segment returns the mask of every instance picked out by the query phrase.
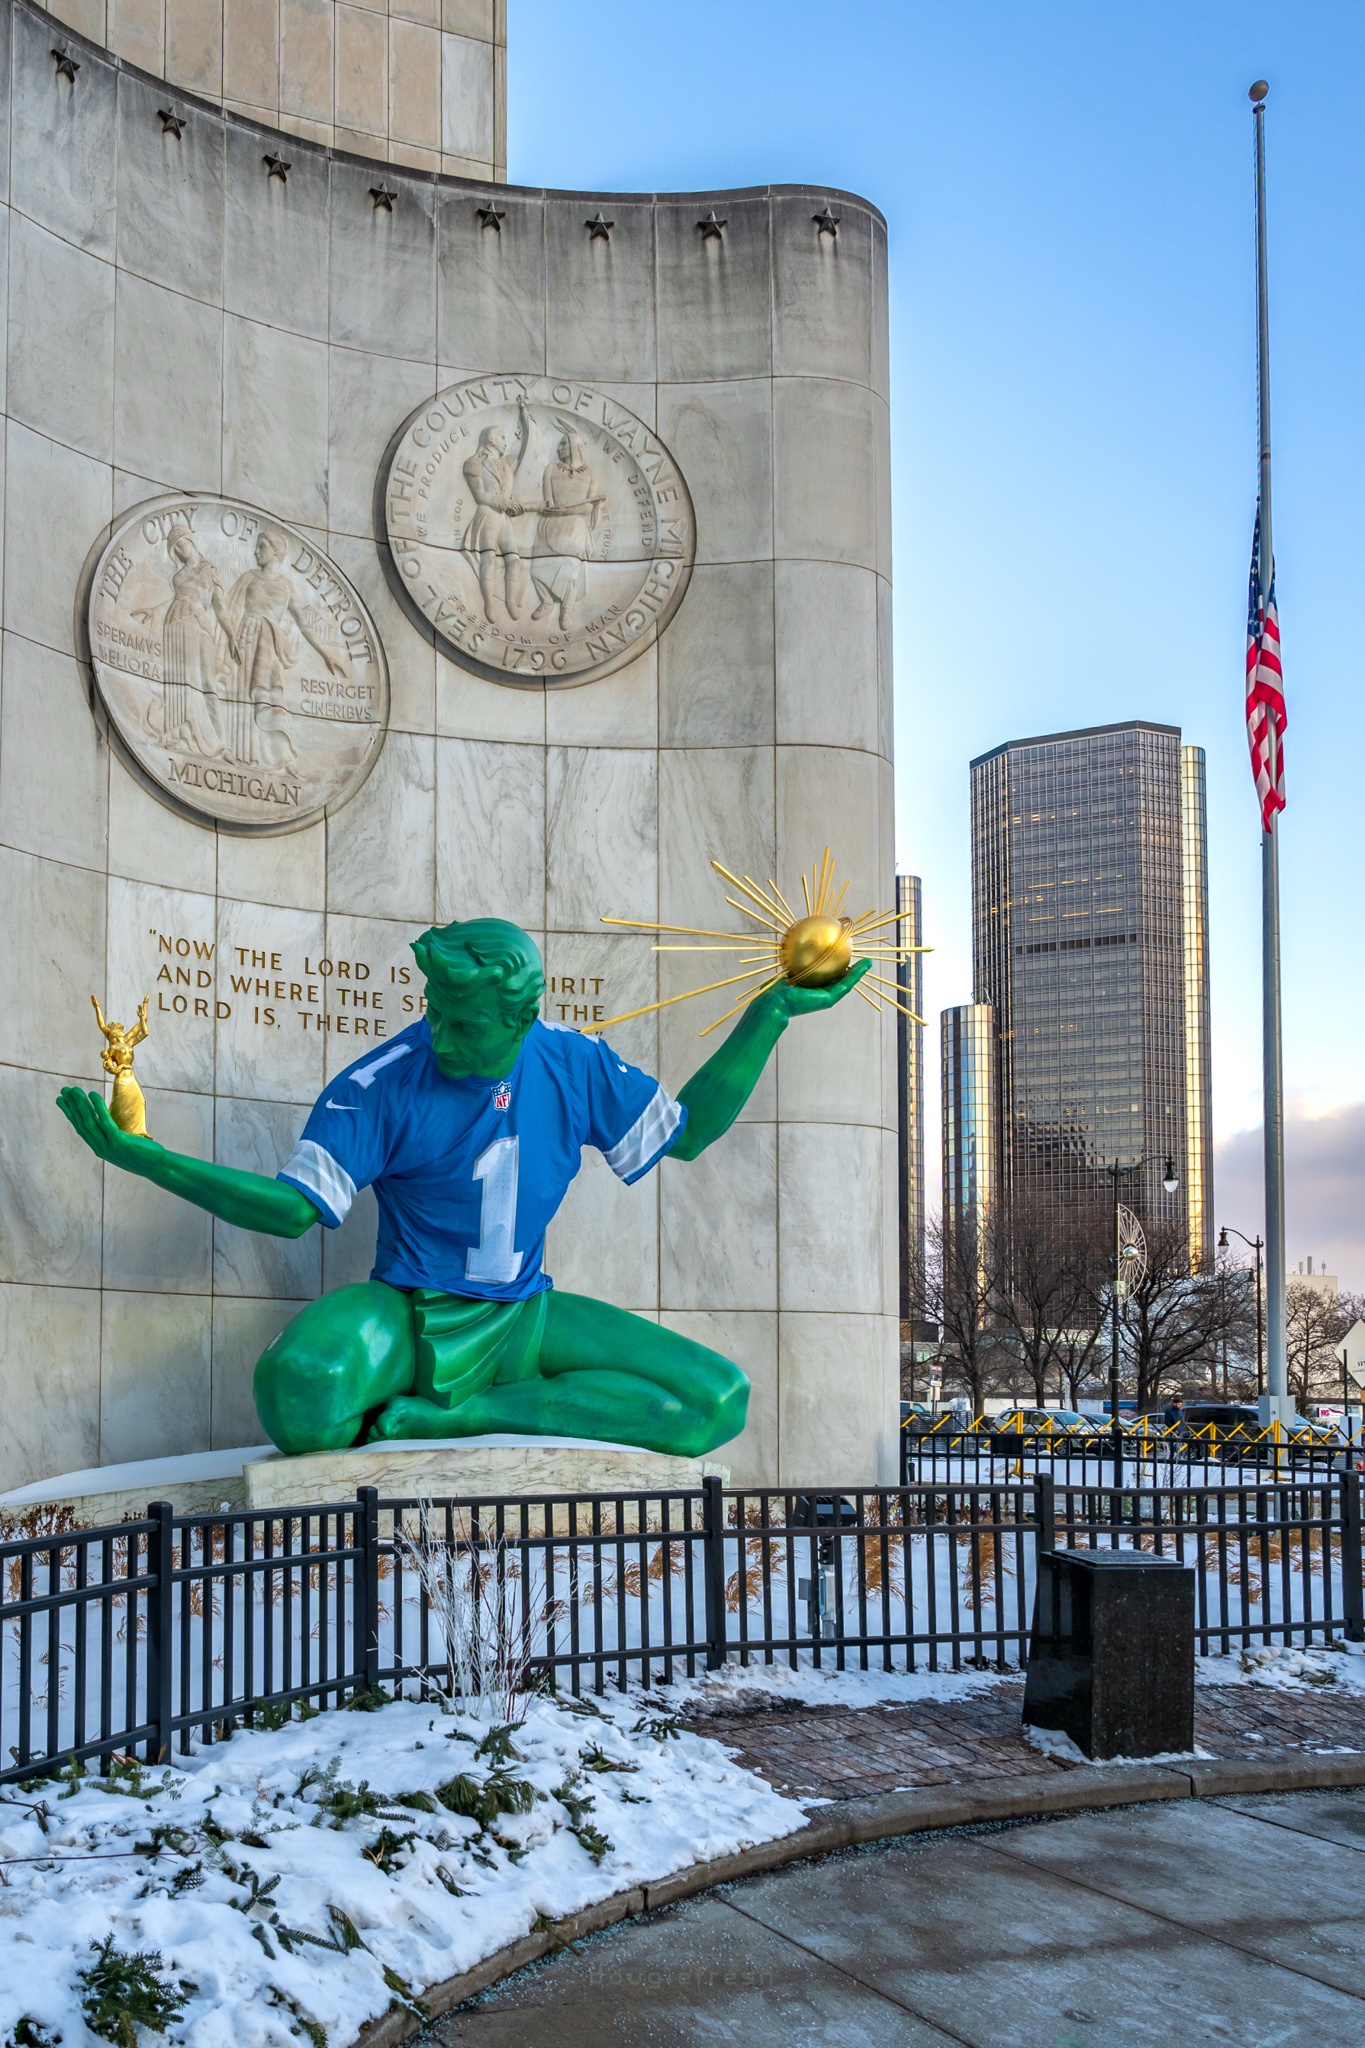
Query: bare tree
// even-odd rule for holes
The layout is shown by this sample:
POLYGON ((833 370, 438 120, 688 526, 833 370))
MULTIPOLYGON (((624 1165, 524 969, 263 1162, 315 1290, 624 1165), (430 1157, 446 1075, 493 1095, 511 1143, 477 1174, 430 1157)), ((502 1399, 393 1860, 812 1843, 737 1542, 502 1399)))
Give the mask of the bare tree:
POLYGON ((1164 1388, 1174 1384, 1194 1366, 1204 1365, 1219 1354, 1224 1336, 1240 1324, 1243 1315, 1239 1291, 1228 1287, 1226 1276, 1215 1273, 1192 1274, 1188 1232, 1177 1223, 1146 1224, 1147 1270, 1142 1280, 1133 1286, 1121 1318, 1121 1335, 1126 1369, 1134 1384, 1138 1413, 1154 1407, 1164 1388))
POLYGON ((947 1230, 942 1216, 931 1216, 926 1223, 924 1268, 915 1278, 925 1318, 940 1328, 937 1358, 942 1367, 945 1384, 951 1381, 970 1397, 976 1418, 984 1412, 984 1399, 999 1377, 1002 1347, 1000 1333, 993 1325, 998 1263, 997 1233, 990 1228, 982 1241, 973 1229, 947 1230))
POLYGON ((1013 1204, 1000 1226, 1000 1253, 994 1306, 996 1323, 1008 1333, 1040 1407, 1047 1403, 1049 1377, 1055 1375, 1059 1392, 1064 1381, 1075 1397, 1097 1343, 1103 1314, 1096 1286, 1102 1264, 1095 1226, 1087 1211, 1060 1213, 1039 1201, 1024 1199, 1013 1204))
POLYGON ((1337 1399, 1342 1391, 1342 1371, 1335 1349, 1362 1311, 1361 1297, 1351 1294, 1335 1296, 1291 1278, 1286 1294, 1286 1329, 1289 1390, 1302 1414, 1310 1400, 1337 1399))

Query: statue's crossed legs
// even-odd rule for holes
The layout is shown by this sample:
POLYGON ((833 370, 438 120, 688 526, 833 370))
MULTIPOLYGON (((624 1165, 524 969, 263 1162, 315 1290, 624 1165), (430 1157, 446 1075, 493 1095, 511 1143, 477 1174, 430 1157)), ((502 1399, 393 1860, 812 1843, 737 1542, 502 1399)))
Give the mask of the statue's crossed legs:
POLYGON ((588 1297, 551 1289, 523 1302, 497 1303, 428 1290, 408 1292, 371 1280, 326 1294, 299 1313, 263 1353, 255 1369, 256 1408, 270 1437, 286 1455, 343 1448, 362 1442, 502 1433, 584 1437, 695 1457, 735 1437, 744 1426, 749 1382, 730 1360, 669 1329, 588 1297))

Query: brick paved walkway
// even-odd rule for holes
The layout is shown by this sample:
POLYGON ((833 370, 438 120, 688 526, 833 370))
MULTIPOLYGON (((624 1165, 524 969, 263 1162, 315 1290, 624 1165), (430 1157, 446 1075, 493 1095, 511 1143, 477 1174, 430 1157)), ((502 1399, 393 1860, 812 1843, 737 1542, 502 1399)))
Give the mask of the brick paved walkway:
MULTIPOLYGON (((698 1716, 697 1730, 720 1741, 782 1792, 832 1799, 864 1797, 903 1788, 1053 1772, 1075 1767, 1043 1756, 1019 1731, 1023 1684, 1018 1679, 956 1702, 858 1708, 798 1707, 770 1696, 754 1695, 743 1712, 698 1716)), ((1214 1757, 1268 1757, 1276 1754, 1365 1749, 1365 1696, 1321 1691, 1292 1692, 1255 1684, 1199 1688, 1196 1697, 1196 1746, 1214 1757)))

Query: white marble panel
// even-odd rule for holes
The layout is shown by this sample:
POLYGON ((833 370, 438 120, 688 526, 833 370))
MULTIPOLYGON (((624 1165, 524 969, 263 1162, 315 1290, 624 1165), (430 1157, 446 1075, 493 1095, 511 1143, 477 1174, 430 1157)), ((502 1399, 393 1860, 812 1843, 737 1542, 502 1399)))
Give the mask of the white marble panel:
POLYGON ((545 1267, 559 1289, 587 1295, 623 1308, 658 1314, 658 1190, 656 1173, 626 1188, 596 1152, 584 1152, 582 1167, 547 1235, 545 1267))
POLYGON ((580 686, 555 687, 545 689, 545 733, 547 744, 654 748, 658 743, 658 646, 651 646, 620 670, 580 686))
POLYGON ((217 855, 215 834, 203 825, 193 823, 156 799, 124 763, 117 750, 110 750, 108 765, 108 864, 110 872, 131 879, 155 883, 163 875, 172 874, 193 890, 212 892, 215 885, 217 855))
MULTIPOLYGON (((363 538, 373 559, 376 476, 388 443, 405 417, 432 394, 436 374, 428 363, 336 346, 329 352, 330 410, 329 517, 333 534, 344 533, 363 538)), ((396 653, 386 632, 385 638, 391 666, 396 653)))
POLYGON ((121 271, 118 280, 115 409, 115 448, 118 464, 139 474, 159 478, 162 488, 219 490, 222 480, 222 316, 219 310, 121 271))
POLYGON ((222 303, 223 280, 225 159, 223 124, 214 118, 190 116, 179 137, 164 130, 157 111, 168 104, 165 87, 123 71, 118 88, 117 186, 118 202, 117 259, 120 267, 213 305, 222 303))
POLYGON ((93 1083, 100 1075, 99 1054, 103 1049, 88 998, 102 971, 105 955, 105 884, 102 875, 0 847, 0 985, 7 990, 6 1055, 14 1063, 93 1083))
POLYGON ((202 1450, 209 1443, 212 1300, 208 1295, 105 1291, 102 1309, 100 1409, 100 1462, 104 1465, 202 1450))
MULTIPOLYGON (((690 991, 724 980, 731 983, 709 994, 671 1003, 658 1014, 660 1077, 674 1095, 697 1072, 737 1026, 740 1009, 745 1006, 760 982, 732 980, 753 965, 747 948, 741 953, 660 953, 659 958, 659 994, 663 997, 683 997, 690 991)), ((777 1062, 770 1058, 739 1118, 740 1123, 773 1123, 777 1114, 777 1062)), ((723 916, 706 924, 705 928, 727 932, 738 928, 739 918, 725 906, 718 889, 717 900, 723 916)))
POLYGON ((766 377, 734 382, 660 387, 658 433, 673 454, 686 478, 696 513, 698 563, 758 560, 773 554, 772 385, 766 377))
POLYGON ((884 1242, 882 1151, 885 1133, 865 1126, 783 1123, 778 1171, 780 1306, 784 1312, 826 1310, 834 1300, 843 1312, 872 1315, 882 1313, 884 1261, 895 1257, 895 1244, 884 1242))
POLYGON ((774 652, 773 565, 767 561, 706 566, 695 569, 681 607, 658 644, 660 684, 660 744, 665 747, 771 744, 774 734, 774 652))
POLYGON ((751 1384, 746 1423, 740 1435, 711 1455, 730 1467, 732 1485, 772 1485, 778 1481, 778 1425, 779 1403, 777 1356, 778 1317, 770 1313, 726 1311, 688 1312, 664 1310, 659 1317, 661 1324, 729 1359, 743 1371, 751 1384))
POLYGON ((328 822, 328 908, 355 914, 432 921, 435 890, 435 741, 429 737, 391 730, 373 771, 357 795, 328 822))
POLYGON ((875 455, 874 488, 874 510, 876 565, 879 576, 890 581, 893 566, 892 489, 892 458, 890 442, 889 408, 884 400, 875 397, 872 402, 875 455))
POLYGON ((655 958, 648 935, 604 931, 600 928, 576 933, 551 932, 545 936, 542 952, 547 980, 542 1013, 547 1022, 584 1030, 606 1029, 607 1042, 619 1057, 657 1076, 658 1046, 655 1013, 632 1018, 628 1013, 656 1000, 655 958), (609 1021, 624 1016, 628 1020, 617 1024, 609 1021))
POLYGON ((775 544, 778 557, 850 562, 869 568, 876 568, 875 496, 878 434, 884 421, 884 410, 865 388, 813 378, 779 379, 774 386, 774 474, 775 544))
POLYGON ((871 385, 877 395, 889 402, 890 388, 889 302, 888 279, 887 234, 885 223, 874 218, 872 226, 871 297, 871 385))
POLYGON ((221 895, 249 902, 312 910, 325 908, 327 824, 321 821, 300 831, 257 839, 224 833, 216 842, 218 886, 221 895))
POLYGON ((347 1218, 338 1230, 323 1230, 323 1292, 370 1279, 375 1261, 377 1230, 377 1205, 372 1189, 363 1189, 358 1192, 347 1218))
POLYGON ((436 730, 440 735, 480 740, 505 740, 542 745, 545 737, 546 703, 551 693, 542 688, 512 688, 476 677, 444 657, 436 657, 436 730))
POLYGON ((873 220, 867 209, 841 197, 831 208, 840 218, 836 237, 820 231, 811 217, 822 209, 809 193, 773 196, 773 364, 777 376, 806 374, 846 378, 865 385, 870 382, 873 315, 873 220))
POLYGON ((328 339, 329 167, 325 156, 302 150, 292 153, 288 183, 263 174, 263 142, 259 131, 228 125, 226 137, 227 186, 224 303, 228 311, 322 341, 328 339))
POLYGON ((66 653, 75 653, 75 598, 89 550, 101 538, 111 511, 111 481, 108 467, 10 421, 6 430, 5 621, 7 628, 66 653))
POLYGON ((777 1126, 749 1123, 735 1125, 694 1161, 665 1160, 660 1168, 660 1261, 662 1306, 668 1309, 775 1309, 777 1305, 777 1126))
MULTIPOLYGON (((10 283, 10 245, 15 223, 20 217, 7 207, 0 205, 0 287, 3 291, 6 307, 9 303, 10 283)), ((0 411, 8 412, 8 348, 5 363, 0 366, 0 411)), ((0 147, 3 147, 3 136, 6 125, 4 114, 0 111, 0 147)), ((3 41, 4 30, 0 28, 0 45, 3 41)), ((4 95, 0 93, 0 107, 3 107, 4 95)), ((3 54, 0 50, 0 68, 3 64, 3 54)), ((5 181, 0 173, 0 186, 5 181)), ((4 75, 1 67, 0 78, 4 75)))
POLYGON ((8 632, 3 649, 3 703, 0 709, 0 840, 24 850, 97 868, 104 865, 107 825, 108 750, 92 717, 85 682, 75 659, 8 632))
MULTIPOLYGON (((319 1225, 293 1241, 216 1222, 213 1226, 212 1266, 214 1295, 238 1295, 284 1299, 309 1299, 321 1291, 323 1229, 319 1225)), ((299 1107, 285 1103, 222 1098, 217 1103, 213 1157, 220 1164, 273 1180, 294 1149, 302 1119, 299 1107)))
POLYGON ((529 929, 543 928, 545 912, 545 754, 541 748, 458 740, 437 741, 436 899, 440 921, 484 915, 502 917, 529 929))
POLYGON ((322 344, 254 322, 228 316, 224 321, 223 490, 270 509, 277 517, 296 519, 320 528, 327 523, 328 417, 328 353, 322 344))
POLYGON ((545 372, 545 261, 543 204, 538 197, 501 188, 494 194, 447 186, 439 195, 438 340, 440 362, 539 375, 545 372), (504 216, 498 228, 481 224, 477 209, 487 204, 499 209, 504 216))
MULTIPOLYGON (((390 729, 430 734, 435 730, 435 652, 430 640, 417 630, 397 603, 384 574, 374 540, 333 533, 327 551, 351 581, 369 609, 385 651, 390 678, 390 729)), ((332 474, 334 495, 338 467, 334 464, 332 474)), ((333 420, 338 418, 334 385, 333 420)), ((334 362, 345 354, 333 351, 334 362)))
MULTIPOLYGON (((710 865, 715 859, 737 876, 750 877, 763 887, 773 875, 776 856, 774 766, 771 749, 752 747, 665 750, 660 759, 660 843, 665 852, 660 874, 660 917, 667 923, 768 937, 757 917, 744 916, 726 900, 744 896, 710 865)), ((723 956, 700 954, 683 959, 684 965, 724 972, 723 956)), ((676 944, 692 943, 679 935, 676 944)))
POLYGON ((655 208, 658 275, 658 344, 661 381, 678 382, 709 378, 766 377, 772 369, 772 282, 769 256, 770 212, 767 197, 741 199, 729 192, 658 201, 655 208), (726 222, 721 236, 704 238, 697 223, 713 211, 726 222))
POLYGON ((628 200, 609 201, 603 208, 581 196, 546 202, 547 310, 546 373, 601 383, 605 380, 654 382, 656 370, 652 207, 628 200), (591 237, 584 223, 600 210, 616 222, 608 238, 591 237))
POLYGON ((781 1315, 779 1323, 779 1446, 781 1483, 786 1486, 893 1484, 896 1479, 897 1324, 886 1316, 816 1312, 781 1315))
POLYGON ((232 1013, 217 1023, 217 1093, 311 1106, 322 1086, 325 1031, 317 1021, 324 1013, 324 982, 317 965, 324 956, 324 919, 318 913, 223 900, 218 905, 218 957, 226 987, 219 991, 232 1013))
POLYGON ((99 1463, 100 1296, 98 1290, 64 1286, 2 1285, 0 1291, 0 1387, 3 1391, 5 1429, 0 1434, 0 1490, 6 1490, 69 1471, 87 1469, 99 1463))
POLYGON ((657 915, 657 756, 645 750, 558 747, 549 749, 547 775, 547 925, 560 930, 589 930, 606 914, 651 918, 657 915))
POLYGON ((0 1066, 0 1278, 7 1282, 37 1282, 52 1287, 91 1287, 99 1284, 103 1168, 56 1108, 55 1099, 66 1077, 12 1066, 0 1066))
POLYGON ((892 592, 889 582, 879 577, 877 583, 878 729, 878 752, 888 761, 894 756, 894 634, 892 592))
POLYGON ((258 1445, 270 1441, 257 1415, 252 1390, 255 1361, 305 1303, 297 1300, 267 1300, 218 1296, 212 1303, 212 1336, 210 1448, 223 1449, 258 1445))
POLYGON ((378 918, 333 914, 327 916, 325 932, 325 958, 322 962, 324 1003, 328 1024, 325 1066, 329 1078, 364 1055, 375 1040, 395 1036, 421 1016, 423 981, 411 952, 412 943, 428 928, 430 920, 402 922, 378 918))
MULTIPOLYGON (((103 1285, 109 1289, 200 1295, 208 1292, 212 1281, 212 1218, 195 1205, 110 1165, 104 1167, 103 1285)), ((211 1096, 147 1087, 147 1132, 170 1151, 211 1161, 214 1148, 214 1106, 211 1096)))
POLYGON ((494 51, 490 41, 476 41, 452 34, 442 36, 442 151, 484 161, 492 159, 494 126, 494 51))
MULTIPOLYGON (((434 186, 417 179, 402 179, 392 209, 377 206, 373 198, 374 167, 332 160, 331 231, 331 339, 334 344, 413 359, 434 367, 436 359, 436 194, 434 186)), ((401 413, 392 420, 391 432, 401 423, 401 413)))
POLYGON ((101 63, 85 63, 74 82, 56 77, 52 51, 55 24, 45 12, 13 11, 13 122, 10 156, 11 201, 18 209, 79 247, 113 258, 117 192, 110 168, 115 162, 115 71, 101 63))
POLYGON ((879 740, 878 644, 876 611, 877 579, 870 571, 843 564, 819 562, 778 562, 775 566, 776 700, 778 743, 876 750, 879 740))
POLYGON ((111 459, 113 438, 114 330, 114 269, 106 260, 84 253, 56 235, 16 214, 10 227, 9 256, 7 411, 25 424, 94 458, 111 459))
POLYGON ((129 1022, 144 994, 150 992, 149 1037, 137 1053, 136 1070, 142 1085, 207 1094, 213 1091, 216 1006, 229 998, 227 966, 215 924, 215 906, 212 896, 111 877, 108 883, 108 947, 103 989, 96 989, 106 1013, 129 1022))

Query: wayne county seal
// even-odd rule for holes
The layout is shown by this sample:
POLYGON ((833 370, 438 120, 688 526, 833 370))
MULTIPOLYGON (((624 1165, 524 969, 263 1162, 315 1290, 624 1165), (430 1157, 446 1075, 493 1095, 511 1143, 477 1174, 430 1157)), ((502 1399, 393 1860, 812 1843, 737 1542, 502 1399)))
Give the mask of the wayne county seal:
POLYGON ((382 747, 388 721, 389 687, 384 651, 374 622, 351 583, 315 543, 284 522, 233 499, 185 494, 147 500, 123 516, 95 557, 86 609, 88 650, 99 696, 122 746, 163 798, 231 831, 264 834, 293 830, 344 804, 364 782, 382 747))
POLYGON ((475 673, 508 684, 579 683, 610 672, 645 651, 661 633, 684 595, 695 555, 695 520, 688 487, 672 455, 650 428, 613 398, 580 382, 491 374, 451 386, 415 411, 396 434, 381 470, 380 485, 391 581, 402 602, 453 659, 475 673))

